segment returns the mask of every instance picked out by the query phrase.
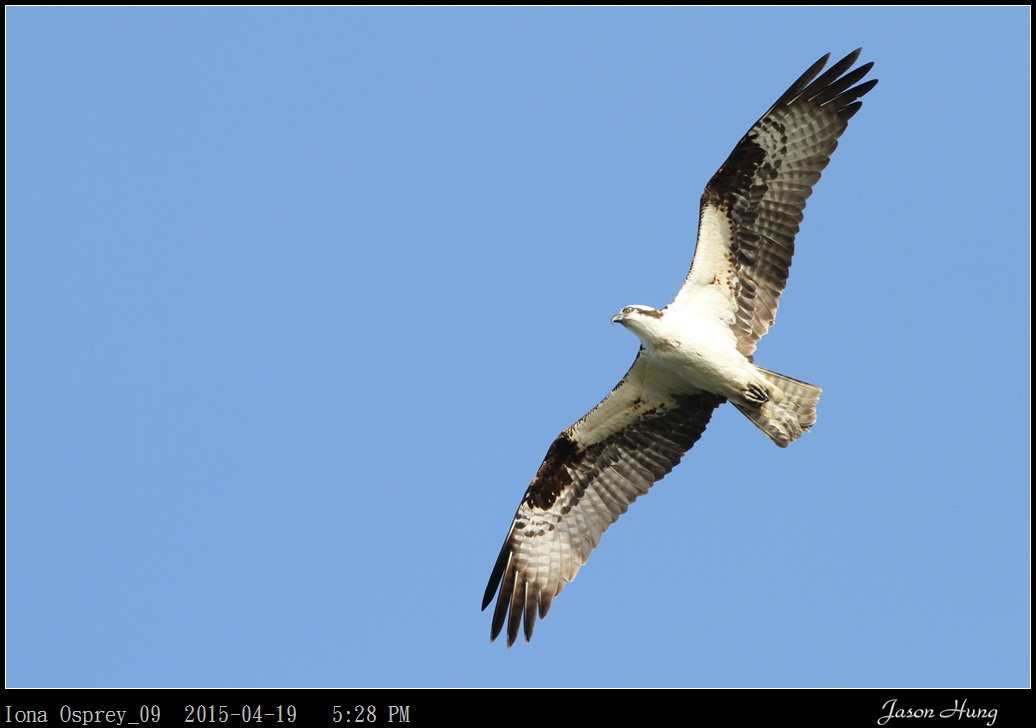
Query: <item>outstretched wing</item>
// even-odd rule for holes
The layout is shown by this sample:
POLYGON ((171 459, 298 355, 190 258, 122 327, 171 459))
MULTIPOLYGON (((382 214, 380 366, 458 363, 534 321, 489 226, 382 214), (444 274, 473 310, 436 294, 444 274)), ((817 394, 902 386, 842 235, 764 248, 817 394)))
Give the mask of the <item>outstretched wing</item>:
POLYGON ((741 354, 751 357, 757 343, 774 322, 779 300, 787 281, 796 237, 807 201, 849 120, 862 107, 859 99, 878 83, 875 79, 856 85, 874 65, 869 62, 847 73, 860 55, 859 48, 818 77, 830 56, 824 56, 805 72, 746 134, 707 185, 701 198, 699 232, 694 259, 687 279, 671 305, 685 305, 711 310, 729 322, 741 354))
POLYGON ((676 394, 658 389, 659 376, 653 376, 648 359, 639 355, 627 375, 596 408, 560 435, 553 443, 523 498, 493 570, 483 599, 483 611, 499 591, 492 622, 491 638, 495 640, 506 623, 508 647, 514 643, 523 620, 525 640, 530 641, 537 618, 546 616, 552 601, 575 576, 605 532, 638 496, 645 494, 650 486, 666 475, 701 436, 715 408, 725 400, 706 392, 686 391, 676 394))

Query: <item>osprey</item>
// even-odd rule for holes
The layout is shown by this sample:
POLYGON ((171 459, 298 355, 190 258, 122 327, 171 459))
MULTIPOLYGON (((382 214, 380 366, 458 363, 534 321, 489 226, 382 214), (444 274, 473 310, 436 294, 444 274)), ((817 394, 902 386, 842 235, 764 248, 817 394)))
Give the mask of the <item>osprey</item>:
POLYGON ((498 592, 490 634, 494 641, 506 624, 508 647, 513 644, 523 623, 525 640, 530 641, 537 617, 545 618, 553 600, 587 560, 604 532, 635 500, 669 472, 701 436, 716 408, 728 400, 780 447, 786 447, 815 424, 820 388, 754 365, 756 344, 772 325, 789 272, 794 245, 806 202, 851 118, 862 106, 860 100, 878 81, 859 82, 873 66, 871 62, 849 71, 860 55, 859 48, 819 76, 830 54, 814 63, 749 130, 705 187, 701 199, 698 237, 691 269, 676 297, 662 310, 642 305, 627 306, 612 318, 640 338, 640 350, 628 373, 599 405, 557 437, 524 495, 489 580, 481 608, 485 610, 498 592))

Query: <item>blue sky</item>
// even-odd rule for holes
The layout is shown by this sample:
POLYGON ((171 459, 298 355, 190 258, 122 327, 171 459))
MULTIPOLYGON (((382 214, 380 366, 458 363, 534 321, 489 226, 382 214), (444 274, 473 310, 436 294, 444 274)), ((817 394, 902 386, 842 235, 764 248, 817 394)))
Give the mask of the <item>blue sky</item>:
POLYGON ((7 9, 7 377, 7 682, 9 686, 733 686, 1023 686, 1029 684, 1030 546, 1030 9, 75 9, 7 9), (817 57, 862 47, 878 78, 809 203, 781 313, 756 355, 759 364, 824 387, 817 426, 788 450, 777 449, 733 408, 722 408, 686 460, 615 525, 528 644, 491 643, 481 595, 519 499, 554 436, 598 402, 633 361, 637 340, 608 319, 627 303, 666 304, 690 266, 700 190, 745 130, 817 57))

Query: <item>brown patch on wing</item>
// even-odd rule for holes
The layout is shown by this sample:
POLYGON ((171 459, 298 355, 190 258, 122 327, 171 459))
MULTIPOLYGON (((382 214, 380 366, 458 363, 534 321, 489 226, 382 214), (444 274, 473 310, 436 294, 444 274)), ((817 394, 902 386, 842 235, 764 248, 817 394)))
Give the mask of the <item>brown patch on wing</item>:
POLYGON ((737 201, 740 192, 750 187, 756 172, 766 158, 766 154, 762 147, 746 137, 735 148, 706 186, 701 199, 701 205, 710 204, 725 211, 732 209, 737 201))
POLYGON ((574 457, 578 449, 575 443, 566 433, 562 433, 551 445, 536 475, 527 489, 523 502, 531 507, 546 510, 553 505, 562 489, 571 484, 572 476, 564 464, 574 457))

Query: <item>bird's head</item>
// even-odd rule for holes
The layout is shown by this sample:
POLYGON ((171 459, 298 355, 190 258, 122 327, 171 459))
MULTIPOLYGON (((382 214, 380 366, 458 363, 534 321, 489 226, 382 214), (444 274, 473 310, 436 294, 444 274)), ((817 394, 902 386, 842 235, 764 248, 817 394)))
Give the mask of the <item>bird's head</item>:
POLYGON ((612 323, 619 323, 632 331, 642 338, 641 333, 650 331, 656 328, 663 315, 662 311, 646 305, 630 305, 622 309, 619 313, 612 317, 612 323))

